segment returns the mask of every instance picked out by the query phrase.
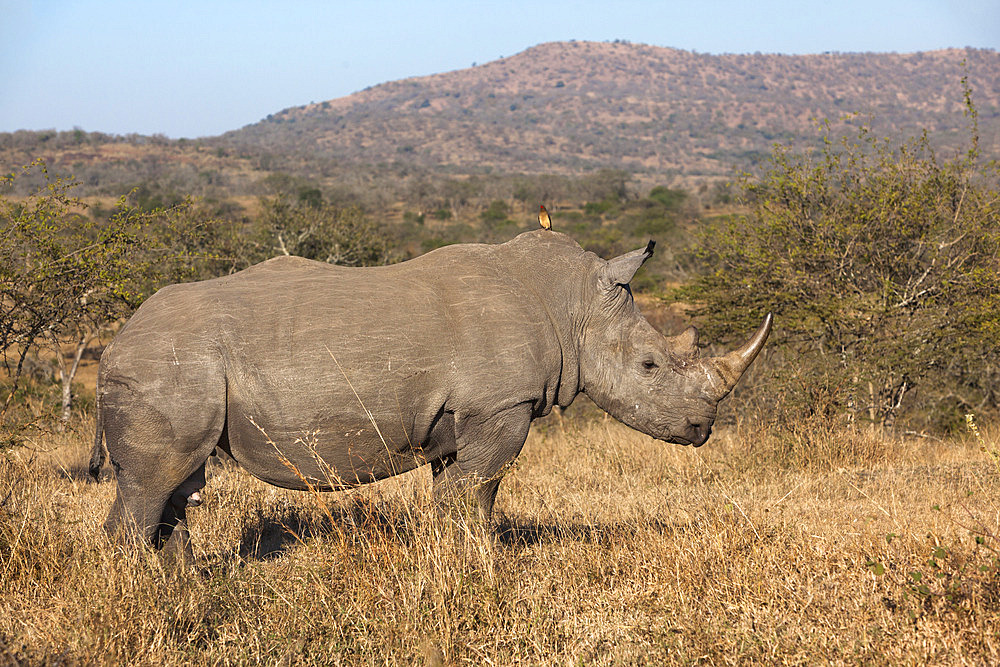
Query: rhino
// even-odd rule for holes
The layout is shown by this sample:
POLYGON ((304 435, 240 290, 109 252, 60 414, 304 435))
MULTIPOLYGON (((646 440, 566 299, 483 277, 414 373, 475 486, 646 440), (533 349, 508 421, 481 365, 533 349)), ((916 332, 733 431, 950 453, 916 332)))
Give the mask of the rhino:
POLYGON ((289 489, 336 490, 372 482, 430 463, 435 496, 446 499, 458 490, 474 502, 482 519, 489 523, 501 476, 523 447, 532 421, 571 404, 581 391, 618 421, 668 443, 701 446, 709 437, 720 400, 729 393, 762 348, 773 324, 770 313, 746 344, 722 356, 700 357, 694 327, 673 338, 658 333, 637 310, 629 285, 640 266, 652 255, 654 244, 606 261, 561 233, 538 228, 500 244, 454 244, 392 266, 347 268, 290 256, 278 257, 225 277, 164 287, 143 303, 103 352, 98 373, 96 434, 90 471, 96 478, 104 461, 104 441, 115 472, 117 493, 104 528, 112 534, 124 527, 149 544, 189 550, 186 507, 199 501, 208 457, 219 448, 260 480, 289 489))

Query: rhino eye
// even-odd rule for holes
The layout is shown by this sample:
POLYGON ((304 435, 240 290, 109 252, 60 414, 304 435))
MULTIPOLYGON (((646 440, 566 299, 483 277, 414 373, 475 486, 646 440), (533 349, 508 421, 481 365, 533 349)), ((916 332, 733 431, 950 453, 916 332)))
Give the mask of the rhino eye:
POLYGON ((648 358, 644 360, 643 359, 642 364, 643 368, 647 370, 652 370, 658 368, 658 365, 652 358, 648 358))

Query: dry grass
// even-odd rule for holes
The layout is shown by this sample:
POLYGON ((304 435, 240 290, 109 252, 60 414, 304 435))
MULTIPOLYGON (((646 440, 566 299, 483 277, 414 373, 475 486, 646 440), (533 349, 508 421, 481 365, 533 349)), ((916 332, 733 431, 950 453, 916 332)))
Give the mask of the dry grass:
POLYGON ((812 428, 792 435, 742 429, 722 433, 700 451, 657 443, 611 421, 581 424, 551 421, 534 430, 524 453, 500 489, 497 546, 483 531, 437 518, 431 508, 426 470, 351 492, 314 497, 265 486, 240 470, 214 467, 203 507, 191 511, 198 572, 186 574, 158 556, 113 545, 98 530, 112 499, 113 485, 86 483, 87 434, 58 436, 0 459, 0 662, 175 664, 190 663, 448 664, 573 663, 997 663, 1000 659, 1000 583, 996 561, 998 470, 972 437, 966 441, 898 440, 812 428))

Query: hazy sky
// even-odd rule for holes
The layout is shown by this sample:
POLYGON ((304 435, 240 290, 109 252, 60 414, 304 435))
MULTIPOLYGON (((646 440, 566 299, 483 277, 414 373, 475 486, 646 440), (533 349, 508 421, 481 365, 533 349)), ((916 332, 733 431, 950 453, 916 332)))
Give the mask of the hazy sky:
POLYGON ((910 52, 962 46, 1000 48, 1000 0, 694 0, 500 1, 350 0, 265 2, 250 0, 151 1, 139 0, 0 0, 0 131, 79 127, 113 133, 162 133, 175 138, 212 135, 247 125, 283 108, 339 97, 385 81, 464 68, 517 53, 538 43, 561 40, 627 41, 712 53, 910 52))

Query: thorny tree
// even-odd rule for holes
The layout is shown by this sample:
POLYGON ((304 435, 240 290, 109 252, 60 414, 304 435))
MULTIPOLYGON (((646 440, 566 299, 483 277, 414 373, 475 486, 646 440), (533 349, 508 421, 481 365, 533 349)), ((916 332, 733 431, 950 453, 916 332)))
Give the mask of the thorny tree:
POLYGON ((186 254, 186 238, 198 226, 185 206, 145 213, 129 205, 124 196, 109 220, 96 221, 83 215, 84 205, 70 195, 73 181, 51 176, 43 162, 38 160, 17 173, 0 178, 0 351, 8 380, 0 407, 0 432, 7 443, 14 441, 21 424, 9 419, 11 406, 21 387, 26 358, 42 346, 54 350, 61 382, 61 418, 64 423, 70 415, 73 380, 86 346, 101 329, 132 311, 163 280, 181 277, 190 263, 176 260, 186 254), (32 179, 41 176, 42 186, 25 198, 16 200, 8 196, 18 178, 32 179))
POLYGON ((261 200, 261 228, 264 238, 260 260, 277 255, 293 255, 344 266, 369 266, 389 263, 390 255, 387 239, 359 209, 354 207, 340 207, 324 202, 316 190, 316 196, 295 201, 284 195, 261 200))

